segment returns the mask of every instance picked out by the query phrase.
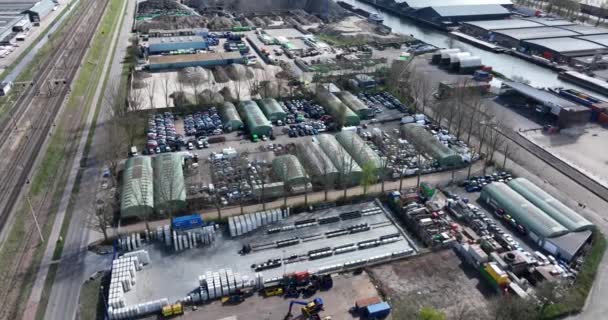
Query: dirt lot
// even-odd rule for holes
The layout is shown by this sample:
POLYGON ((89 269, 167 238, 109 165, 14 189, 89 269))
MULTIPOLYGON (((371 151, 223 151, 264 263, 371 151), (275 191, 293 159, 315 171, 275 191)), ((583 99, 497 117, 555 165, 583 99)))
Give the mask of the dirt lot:
MULTIPOLYGON (((416 310, 426 306, 439 309, 446 313, 449 319, 458 319, 466 310, 466 319, 487 319, 488 301, 486 297, 491 295, 489 289, 476 276, 476 272, 463 265, 461 261, 451 249, 441 251, 374 267, 369 270, 370 274, 379 287, 393 302, 393 308, 397 304, 396 301, 402 301, 404 305, 416 310)), ((399 314, 397 309, 394 314, 396 319, 408 319, 407 315, 399 314)))
MULTIPOLYGON (((227 306, 222 306, 219 300, 208 305, 201 307, 196 311, 186 310, 186 314, 179 319, 196 319, 217 320, 229 317, 234 316, 233 320, 247 320, 251 319, 262 320, 282 320, 288 311, 290 300, 279 297, 264 298, 257 295, 246 299, 242 304, 227 306)), ((324 311, 320 314, 322 318, 330 316, 332 320, 350 320, 355 319, 348 313, 348 309, 353 305, 355 300, 377 295, 378 294, 370 278, 365 272, 359 275, 344 275, 334 276, 334 285, 331 290, 324 292, 320 292, 316 295, 310 298, 297 300, 309 301, 316 297, 320 297, 324 300, 325 306, 324 311)), ((297 320, 302 318, 299 314, 300 306, 294 306, 293 313, 295 317, 291 319, 297 320)), ((389 314, 388 320, 393 319, 389 314)))

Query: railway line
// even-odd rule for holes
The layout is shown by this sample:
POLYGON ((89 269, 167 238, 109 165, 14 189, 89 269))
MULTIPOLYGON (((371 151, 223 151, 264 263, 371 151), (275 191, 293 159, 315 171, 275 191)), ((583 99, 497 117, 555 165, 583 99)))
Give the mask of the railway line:
MULTIPOLYGON (((28 182, 28 177, 36 162, 40 149, 51 132, 56 117, 61 109, 63 103, 70 91, 71 84, 86 53, 90 42, 107 6, 108 0, 87 0, 82 2, 66 25, 63 33, 53 41, 56 46, 47 59, 40 64, 34 75, 34 81, 23 89, 12 109, 15 125, 25 123, 27 128, 19 142, 9 141, 14 134, 13 126, 5 119, 0 134, 0 154, 4 155, 3 163, 4 169, 0 179, 0 230, 7 227, 7 222, 17 203, 23 186, 28 182), (19 147, 11 149, 15 144, 19 147)), ((25 285, 20 283, 30 266, 32 256, 31 252, 39 243, 36 227, 32 225, 25 227, 24 237, 15 251, 12 262, 0 277, 0 301, 4 302, 5 308, 0 309, 0 319, 14 319, 16 310, 15 306, 19 297, 19 292, 25 285)), ((44 191, 34 210, 41 221, 45 221, 52 198, 53 190, 49 189, 44 191)), ((78 110, 68 131, 78 130, 81 110, 78 110)))

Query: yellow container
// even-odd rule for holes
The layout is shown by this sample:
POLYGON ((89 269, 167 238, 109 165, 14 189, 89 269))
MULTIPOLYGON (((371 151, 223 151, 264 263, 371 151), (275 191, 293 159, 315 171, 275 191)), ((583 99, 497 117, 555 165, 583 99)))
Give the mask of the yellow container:
POLYGON ((504 285, 508 284, 509 280, 507 273, 499 268, 496 264, 492 263, 488 263, 487 265, 486 263, 485 269, 492 278, 500 285, 504 285))
POLYGON ((181 303, 178 303, 171 306, 173 315, 179 315, 183 314, 183 307, 181 303))
POLYGON ((162 308, 162 313, 163 317, 169 317, 173 315, 173 310, 172 306, 168 305, 162 308))

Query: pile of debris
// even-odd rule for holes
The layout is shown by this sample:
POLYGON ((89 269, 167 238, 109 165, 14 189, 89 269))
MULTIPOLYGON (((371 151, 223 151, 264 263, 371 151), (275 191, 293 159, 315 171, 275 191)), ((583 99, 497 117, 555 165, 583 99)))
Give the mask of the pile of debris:
POLYGON ((202 67, 188 67, 181 69, 178 73, 178 80, 183 83, 199 83, 201 84, 206 83, 213 83, 215 80, 212 72, 209 70, 202 67))

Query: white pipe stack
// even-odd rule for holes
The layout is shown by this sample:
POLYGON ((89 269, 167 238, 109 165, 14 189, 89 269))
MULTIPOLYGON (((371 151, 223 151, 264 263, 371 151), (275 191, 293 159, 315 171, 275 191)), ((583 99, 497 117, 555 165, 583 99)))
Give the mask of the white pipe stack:
POLYGON ((278 209, 274 209, 252 213, 229 217, 229 230, 231 237, 239 236, 253 231, 263 226, 275 223, 290 216, 290 208, 286 208, 285 210, 278 209))

